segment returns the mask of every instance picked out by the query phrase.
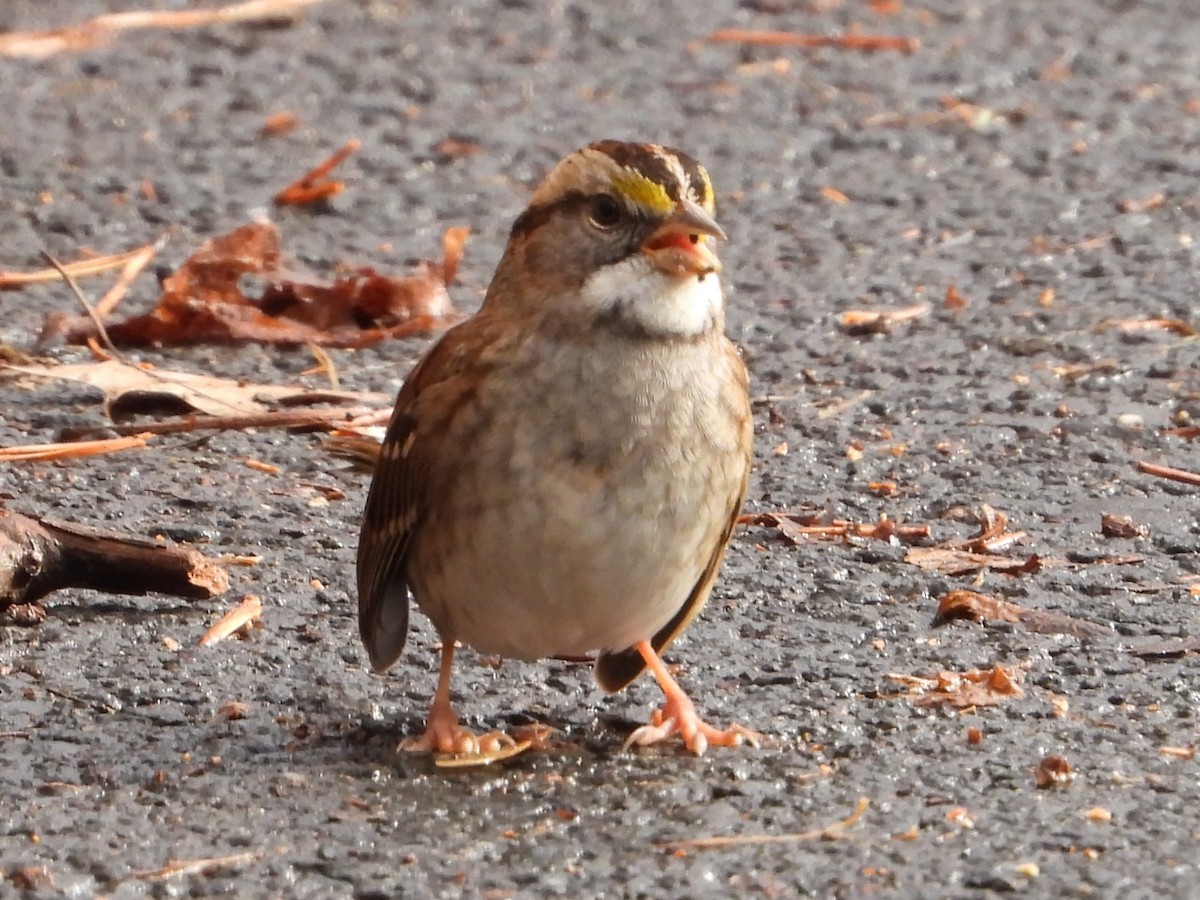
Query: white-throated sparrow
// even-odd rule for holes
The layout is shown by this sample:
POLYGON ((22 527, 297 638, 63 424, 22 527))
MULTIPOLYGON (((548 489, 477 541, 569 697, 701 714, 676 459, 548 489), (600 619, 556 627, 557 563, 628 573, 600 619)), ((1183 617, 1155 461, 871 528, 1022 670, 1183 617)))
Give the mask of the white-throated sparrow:
POLYGON ((498 744, 503 735, 477 737, 460 726, 450 704, 449 683, 456 640, 486 653, 525 659, 599 651, 594 674, 610 693, 626 686, 648 665, 665 693, 666 703, 627 743, 649 744, 678 732, 692 752, 758 738, 740 725, 721 731, 703 723, 657 654, 691 623, 708 597, 745 494, 751 456, 752 426, 745 367, 724 332, 724 300, 711 241, 725 236, 715 219, 713 190, 706 172, 691 156, 657 145, 604 141, 570 154, 551 171, 516 222, 480 312, 448 331, 413 369, 399 394, 370 488, 358 551, 359 629, 375 671, 392 666, 406 642, 409 591, 443 638, 441 674, 423 737, 405 744, 410 749, 469 754, 498 744))

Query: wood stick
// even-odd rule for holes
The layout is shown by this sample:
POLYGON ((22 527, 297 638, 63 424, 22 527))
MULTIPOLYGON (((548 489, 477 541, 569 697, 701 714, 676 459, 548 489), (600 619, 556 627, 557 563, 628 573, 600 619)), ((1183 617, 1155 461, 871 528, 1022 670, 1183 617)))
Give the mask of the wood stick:
POLYGON ((1168 466, 1160 465, 1142 461, 1137 464, 1138 469, 1147 474, 1195 486, 1200 486, 1200 474, 1168 466))
POLYGON ((95 435, 116 434, 122 436, 175 434, 202 431, 281 427, 304 428, 332 428, 371 414, 377 415, 380 422, 385 424, 391 411, 364 406, 323 410, 303 409, 269 411, 244 415, 212 416, 192 415, 170 421, 69 428, 63 429, 60 436, 63 441, 85 440, 95 435))
POLYGON ((882 51, 897 51, 910 54, 916 52, 920 47, 919 39, 892 36, 849 33, 840 35, 823 35, 773 31, 764 31, 732 29, 711 32, 706 39, 712 42, 728 42, 767 46, 780 46, 810 48, 833 47, 841 49, 869 52, 882 51))
POLYGON ((132 595, 159 593, 191 599, 206 599, 224 592, 230 586, 227 571, 192 548, 170 546, 75 524, 35 519, 7 509, 0 509, 0 607, 31 603, 56 590, 69 587, 132 595))

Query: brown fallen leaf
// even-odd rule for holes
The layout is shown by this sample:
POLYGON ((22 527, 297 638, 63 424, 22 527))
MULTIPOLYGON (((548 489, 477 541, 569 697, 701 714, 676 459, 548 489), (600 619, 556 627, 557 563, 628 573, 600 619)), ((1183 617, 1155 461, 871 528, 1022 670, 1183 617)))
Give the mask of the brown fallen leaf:
POLYGON ((940 546, 925 548, 912 548, 905 553, 905 561, 924 569, 948 575, 964 575, 986 570, 1009 574, 1027 574, 1039 571, 1044 561, 1036 553, 1023 558, 1006 557, 948 547, 940 546))
MULTIPOLYGON (((162 294, 151 312, 106 325, 109 336, 117 344, 130 345, 257 342, 266 344, 359 347, 390 337, 409 335, 447 326, 457 315, 446 288, 455 276, 468 229, 448 229, 443 238, 443 260, 439 263, 423 263, 416 274, 394 278, 364 267, 329 283, 309 283, 284 274, 278 231, 272 223, 253 223, 207 241, 164 281, 162 294), (248 297, 242 287, 249 275, 267 283, 259 299, 248 297)), ((81 343, 96 331, 93 323, 76 321, 62 333, 67 341, 81 343)))
POLYGON ((938 627, 956 619, 966 618, 975 621, 989 619, 1019 624, 1036 633, 1049 634, 1062 634, 1084 639, 1104 637, 1111 635, 1109 630, 1092 622, 1067 615, 1027 608, 1003 599, 967 590, 958 589, 949 591, 941 598, 932 625, 938 627))
POLYGON ((0 365, 0 378, 7 374, 38 379, 63 380, 92 386, 104 394, 104 413, 110 418, 116 419, 147 411, 196 411, 213 416, 265 414, 272 406, 309 406, 324 403, 354 403, 381 406, 391 405, 392 396, 380 393, 363 393, 308 389, 300 386, 256 384, 191 373, 129 365, 116 359, 96 362, 73 364, 0 365))
POLYGON ((907 543, 929 539, 929 525, 899 523, 884 515, 875 523, 858 523, 841 519, 825 520, 823 512, 801 513, 768 512, 741 515, 737 523, 775 528, 781 537, 794 546, 805 539, 824 538, 870 539, 888 541, 895 540, 907 543))
POLYGON ((845 205, 850 203, 849 197, 843 192, 831 186, 824 186, 819 189, 820 194, 827 200, 837 205, 845 205))
POLYGON ((1016 678, 1016 670, 997 666, 990 669, 961 672, 941 671, 931 677, 910 676, 890 673, 886 677, 908 687, 908 692, 904 696, 923 706, 948 706, 960 709, 974 707, 998 705, 1006 700, 1023 697, 1024 693, 1016 678))
POLYGON ((15 867, 8 874, 7 879, 17 891, 51 891, 56 887, 52 872, 45 866, 30 866, 15 867))
POLYGON ((434 762, 436 766, 443 768, 469 768, 485 766, 510 759, 525 752, 534 746, 534 741, 526 739, 508 744, 494 750, 483 751, 473 754, 462 754, 440 753, 434 755, 434 762))
POLYGON ((883 311, 857 310, 849 310, 843 313, 839 325, 847 334, 856 335, 885 334, 890 332, 895 325, 923 317, 931 311, 928 303, 921 303, 899 309, 883 311))
POLYGON ((240 866, 259 861, 264 858, 265 853, 254 851, 222 857, 205 858, 189 860, 169 860, 161 869, 131 872, 130 877, 141 880, 155 881, 178 876, 209 874, 219 869, 235 866, 240 866))
POLYGON ((1148 197, 1139 199, 1129 198, 1124 199, 1118 204, 1118 208, 1121 212, 1130 213, 1138 213, 1151 211, 1163 206, 1166 200, 1165 194, 1161 192, 1156 192, 1148 197))
POLYGON ((1149 530, 1146 526, 1137 524, 1130 516, 1124 515, 1105 513, 1101 515, 1101 532, 1105 537, 1116 538, 1132 538, 1143 537, 1149 534, 1149 530))
POLYGON ((483 149, 479 142, 471 138, 455 135, 451 135, 437 142, 433 149, 434 154, 444 161, 470 157, 481 153, 483 149))
POLYGON ((1061 788, 1069 786, 1074 780, 1075 776, 1070 762, 1063 756, 1059 754, 1048 754, 1039 761, 1035 771, 1035 782, 1038 789, 1061 788))
POLYGON ((1161 434, 1170 435, 1190 440, 1200 437, 1200 425, 1191 425, 1189 426, 1182 426, 1162 429, 1161 434))
POLYGON ((947 310, 958 311, 968 308, 969 302, 965 296, 961 294, 957 287, 953 284, 949 284, 947 288, 942 306, 947 310))
POLYGON ((306 205, 327 199, 344 191, 344 183, 327 177, 330 172, 358 150, 362 146, 358 139, 351 139, 321 163, 281 190, 274 196, 273 201, 276 205, 306 205))
POLYGON ((975 513, 980 533, 967 539, 947 541, 942 546, 952 547, 984 553, 998 553, 1010 548, 1027 537, 1027 533, 1023 531, 1008 532, 1008 518, 1006 514, 986 504, 982 504, 975 513))
POLYGON ((1184 760, 1190 760, 1195 758, 1197 754, 1197 749, 1193 746, 1186 747, 1168 746, 1161 746, 1158 750, 1159 755, 1169 758, 1184 760))
POLYGON ((224 703, 217 709, 214 719, 221 719, 229 721, 240 720, 247 717, 250 709, 249 705, 243 701, 232 700, 224 703))

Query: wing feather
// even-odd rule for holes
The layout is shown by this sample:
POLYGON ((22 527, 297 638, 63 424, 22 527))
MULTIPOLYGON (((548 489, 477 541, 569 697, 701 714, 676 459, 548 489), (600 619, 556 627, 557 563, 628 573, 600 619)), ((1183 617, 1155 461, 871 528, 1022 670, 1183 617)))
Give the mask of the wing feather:
POLYGON ((427 487, 433 466, 446 465, 446 455, 438 453, 439 436, 444 434, 458 403, 427 403, 432 388, 441 400, 469 393, 466 387, 477 374, 479 355, 471 352, 480 339, 481 316, 477 316, 448 331, 414 368, 400 390, 381 449, 366 503, 357 556, 359 631, 374 670, 383 672, 395 662, 403 650, 407 632, 409 587, 406 570, 412 540, 428 510, 427 487))

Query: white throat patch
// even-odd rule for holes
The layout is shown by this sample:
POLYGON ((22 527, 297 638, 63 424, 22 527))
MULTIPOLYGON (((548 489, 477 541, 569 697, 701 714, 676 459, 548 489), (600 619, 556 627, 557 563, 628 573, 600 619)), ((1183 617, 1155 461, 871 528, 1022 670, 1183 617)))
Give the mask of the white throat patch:
POLYGON ((600 315, 612 315, 637 325, 651 334, 683 336, 695 336, 706 332, 719 322, 723 311, 723 298, 718 274, 710 273, 702 277, 669 275, 657 269, 646 256, 638 253, 619 263, 601 268, 584 282, 581 298, 587 308, 600 315))

